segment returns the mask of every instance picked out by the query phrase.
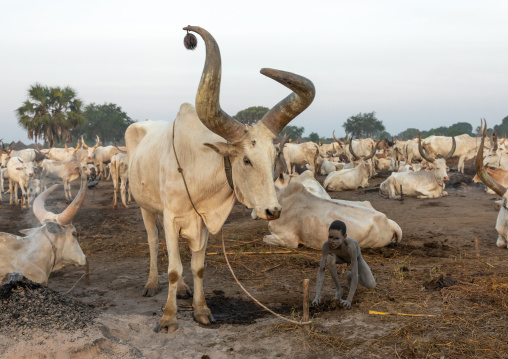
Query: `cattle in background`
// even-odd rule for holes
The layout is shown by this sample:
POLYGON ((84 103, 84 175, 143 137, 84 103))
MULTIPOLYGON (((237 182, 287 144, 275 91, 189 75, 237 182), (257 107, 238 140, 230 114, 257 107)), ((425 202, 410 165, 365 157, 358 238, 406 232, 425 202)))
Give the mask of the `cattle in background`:
POLYGON ((335 142, 333 142, 329 144, 323 144, 319 145, 319 153, 322 158, 325 158, 332 155, 336 152, 340 152, 340 144, 335 142))
POLYGON ((322 159, 318 159, 319 163, 318 162, 318 167, 320 170, 319 174, 323 175, 327 175, 332 172, 338 170, 339 163, 330 161, 328 159, 324 158, 322 159))
POLYGON ((21 204, 22 211, 26 205, 30 209, 31 204, 26 195, 26 189, 28 186, 30 181, 34 179, 34 170, 35 164, 30 161, 25 161, 18 157, 11 157, 7 164, 7 175, 9 179, 10 203, 11 205, 14 204, 13 199, 14 194, 16 205, 18 202, 18 187, 20 188, 22 193, 21 204))
POLYGON ((113 198, 113 208, 116 209, 117 207, 117 194, 120 188, 122 202, 125 208, 128 208, 127 204, 131 202, 131 196, 130 189, 128 189, 128 155, 123 153, 119 153, 113 156, 110 164, 111 168, 110 171, 113 182, 114 191, 113 198), (127 202, 126 198, 127 190, 129 199, 127 202), (119 182, 121 183, 119 188, 119 182))
POLYGON ((58 148, 54 147, 49 150, 47 154, 48 159, 58 161, 68 161, 75 157, 81 146, 78 139, 77 147, 75 149, 72 147, 68 148, 66 144, 65 143, 65 148, 58 148))
POLYGON ((32 149, 14 150, 2 148, 1 163, 0 167, 5 168, 10 158, 17 157, 28 163, 29 162, 34 162, 42 160, 45 156, 37 150, 32 149))
POLYGON ((81 170, 86 175, 90 175, 90 172, 86 165, 82 163, 80 164, 70 161, 43 160, 41 164, 41 187, 46 188, 48 179, 61 179, 63 183, 66 201, 72 199, 71 188, 71 182, 80 177, 81 170))
POLYGON ((288 143, 284 144, 283 155, 289 170, 290 174, 295 173, 295 165, 304 166, 308 164, 314 176, 316 173, 317 160, 319 155, 319 148, 317 144, 313 142, 306 142, 300 144, 288 143))
POLYGON ((507 187, 499 183, 491 177, 484 167, 483 160, 483 150, 487 127, 486 121, 485 124, 482 123, 482 133, 483 135, 479 147, 475 163, 477 174, 480 180, 496 194, 500 196, 502 200, 495 202, 501 205, 498 215, 495 228, 498 233, 498 237, 496 243, 497 246, 501 248, 508 248, 508 206, 507 202, 508 196, 507 191, 507 187))
POLYGON ((36 198, 33 205, 33 211, 36 217, 42 225, 42 227, 22 231, 28 236, 22 237, 7 233, 0 233, 0 284, 4 282, 10 273, 19 273, 32 281, 47 285, 50 273, 61 268, 66 265, 86 265, 86 258, 77 240, 76 229, 72 224, 72 220, 84 201, 86 190, 86 177, 82 175, 80 192, 73 202, 60 214, 55 214, 46 210, 44 204, 47 198, 55 189, 59 185, 54 185, 36 198))
POLYGON ((444 182, 449 180, 447 173, 448 169, 446 165, 446 159, 452 156, 456 146, 453 136, 452 149, 441 159, 435 159, 428 156, 421 147, 421 137, 419 143, 419 150, 422 157, 429 162, 428 167, 425 171, 393 172, 380 186, 380 194, 385 196, 385 198, 401 199, 401 188, 404 196, 423 198, 434 198, 447 195, 444 182))
POLYGON ((312 82, 298 75, 273 69, 262 69, 261 73, 279 82, 294 91, 266 114, 262 119, 252 126, 247 126, 235 120, 220 108, 219 100, 221 65, 219 48, 212 36, 200 27, 189 26, 183 29, 196 32, 204 39, 206 47, 206 60, 195 101, 196 108, 186 103, 182 105, 173 123, 145 121, 135 123, 129 126, 126 132, 126 141, 129 160, 129 179, 132 195, 140 207, 147 232, 150 251, 150 273, 143 295, 153 296, 159 291, 157 266, 158 242, 156 219, 162 217, 168 254, 168 273, 169 281, 168 300, 156 331, 166 327, 170 333, 178 329, 176 296, 178 287, 186 289, 182 277, 182 268, 179 249, 179 236, 185 238, 192 252, 191 267, 194 283, 193 308, 195 321, 208 325, 213 318, 206 304, 203 286, 204 258, 209 232, 217 233, 229 215, 236 200, 254 210, 259 218, 271 220, 278 218, 281 212, 281 207, 277 200, 273 183, 276 152, 273 142, 282 129, 312 102, 315 92, 312 82))
POLYGON ((319 250, 328 239, 328 233, 329 225, 335 220, 340 220, 346 223, 348 230, 348 236, 355 239, 362 248, 382 247, 394 242, 400 242, 403 233, 397 223, 387 218, 386 215, 374 209, 368 201, 362 202, 338 200, 331 199, 318 182, 310 175, 305 174, 291 178, 287 187, 279 190, 277 194, 279 201, 284 209, 279 219, 268 222, 268 228, 271 233, 263 238, 264 242, 273 245, 278 245, 291 248, 297 248, 299 244, 319 250), (318 186, 321 190, 316 189, 318 186))
POLYGON ((349 143, 349 148, 355 168, 343 169, 339 171, 331 172, 324 181, 324 186, 326 190, 331 191, 353 190, 358 188, 367 186, 371 171, 370 170, 371 163, 370 160, 374 157, 376 150, 376 145, 371 149, 371 153, 367 156, 358 156, 352 147, 351 140, 349 143))
MULTIPOLYGON (((473 159, 477 152, 480 140, 476 137, 472 137, 466 134, 462 134, 453 138, 456 143, 456 149, 452 157, 459 157, 458 166, 458 171, 464 174, 464 164, 465 160, 473 159)), ((425 153, 431 157, 436 158, 439 156, 445 156, 452 143, 452 138, 447 136, 430 136, 424 140, 422 145, 425 153)), ((490 139, 489 141, 489 147, 490 145, 490 139)))
POLYGON ((418 139, 414 139, 412 140, 408 140, 405 145, 403 154, 405 155, 405 158, 408 163, 413 163, 416 161, 422 161, 423 159, 419 151, 418 146, 418 139))
POLYGON ((116 154, 121 152, 116 146, 107 146, 105 147, 99 146, 99 138, 97 135, 97 142, 95 146, 91 147, 87 146, 82 137, 83 146, 87 149, 88 153, 88 160, 92 162, 95 166, 99 173, 98 174, 100 177, 102 179, 107 177, 106 165, 111 162, 111 158, 116 154))

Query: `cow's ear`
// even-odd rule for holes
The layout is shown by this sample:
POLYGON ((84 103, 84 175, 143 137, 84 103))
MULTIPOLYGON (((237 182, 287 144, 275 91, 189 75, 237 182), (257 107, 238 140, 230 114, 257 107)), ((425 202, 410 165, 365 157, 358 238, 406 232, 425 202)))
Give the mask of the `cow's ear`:
POLYGON ((64 230, 62 226, 55 222, 48 221, 47 223, 46 221, 46 227, 50 233, 60 233, 64 230))
POLYGON ((225 156, 234 157, 238 155, 238 152, 235 146, 233 145, 221 142, 214 142, 212 143, 204 143, 204 145, 212 149, 216 152, 223 156, 225 156))

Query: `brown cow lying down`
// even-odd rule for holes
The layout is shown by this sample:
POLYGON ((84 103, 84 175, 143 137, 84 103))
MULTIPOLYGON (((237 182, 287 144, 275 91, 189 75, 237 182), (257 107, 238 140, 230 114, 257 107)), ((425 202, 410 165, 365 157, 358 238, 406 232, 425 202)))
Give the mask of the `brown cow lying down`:
POLYGON ((399 242, 402 237, 402 231, 397 223, 387 218, 386 215, 374 209, 368 201, 361 202, 329 199, 318 195, 323 192, 315 189, 322 186, 318 182, 305 174, 291 178, 287 187, 278 190, 277 196, 280 203, 284 208, 279 219, 270 221, 268 225, 271 235, 265 236, 263 241, 268 244, 285 246, 291 248, 297 248, 299 244, 320 250, 328 238, 328 230, 330 223, 336 220, 341 220, 346 223, 348 230, 348 236, 355 239, 362 248, 380 247, 385 246, 393 242, 399 242))

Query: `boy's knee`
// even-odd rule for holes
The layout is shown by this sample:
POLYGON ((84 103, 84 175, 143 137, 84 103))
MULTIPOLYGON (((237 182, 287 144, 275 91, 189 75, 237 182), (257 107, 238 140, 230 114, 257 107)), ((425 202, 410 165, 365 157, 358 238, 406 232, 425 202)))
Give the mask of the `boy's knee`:
POLYGON ((376 286, 376 282, 374 278, 370 278, 372 279, 368 279, 364 285, 367 289, 374 289, 376 286))

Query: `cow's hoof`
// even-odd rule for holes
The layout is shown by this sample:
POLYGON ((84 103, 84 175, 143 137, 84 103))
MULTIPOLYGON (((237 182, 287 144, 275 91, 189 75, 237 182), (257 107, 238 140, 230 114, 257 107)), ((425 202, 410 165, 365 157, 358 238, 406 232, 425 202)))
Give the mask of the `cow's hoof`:
POLYGON ((171 333, 175 332, 178 328, 178 323, 170 324, 167 326, 161 326, 161 325, 159 322, 154 330, 155 333, 159 333, 161 331, 166 331, 167 333, 171 333))
POLYGON ((195 321, 201 324, 205 325, 209 325, 215 321, 212 315, 213 314, 205 315, 198 315, 194 314, 193 316, 195 321))
POLYGON ((142 294, 142 295, 146 297, 150 297, 154 296, 159 293, 159 289, 158 287, 156 288, 144 288, 142 294))

